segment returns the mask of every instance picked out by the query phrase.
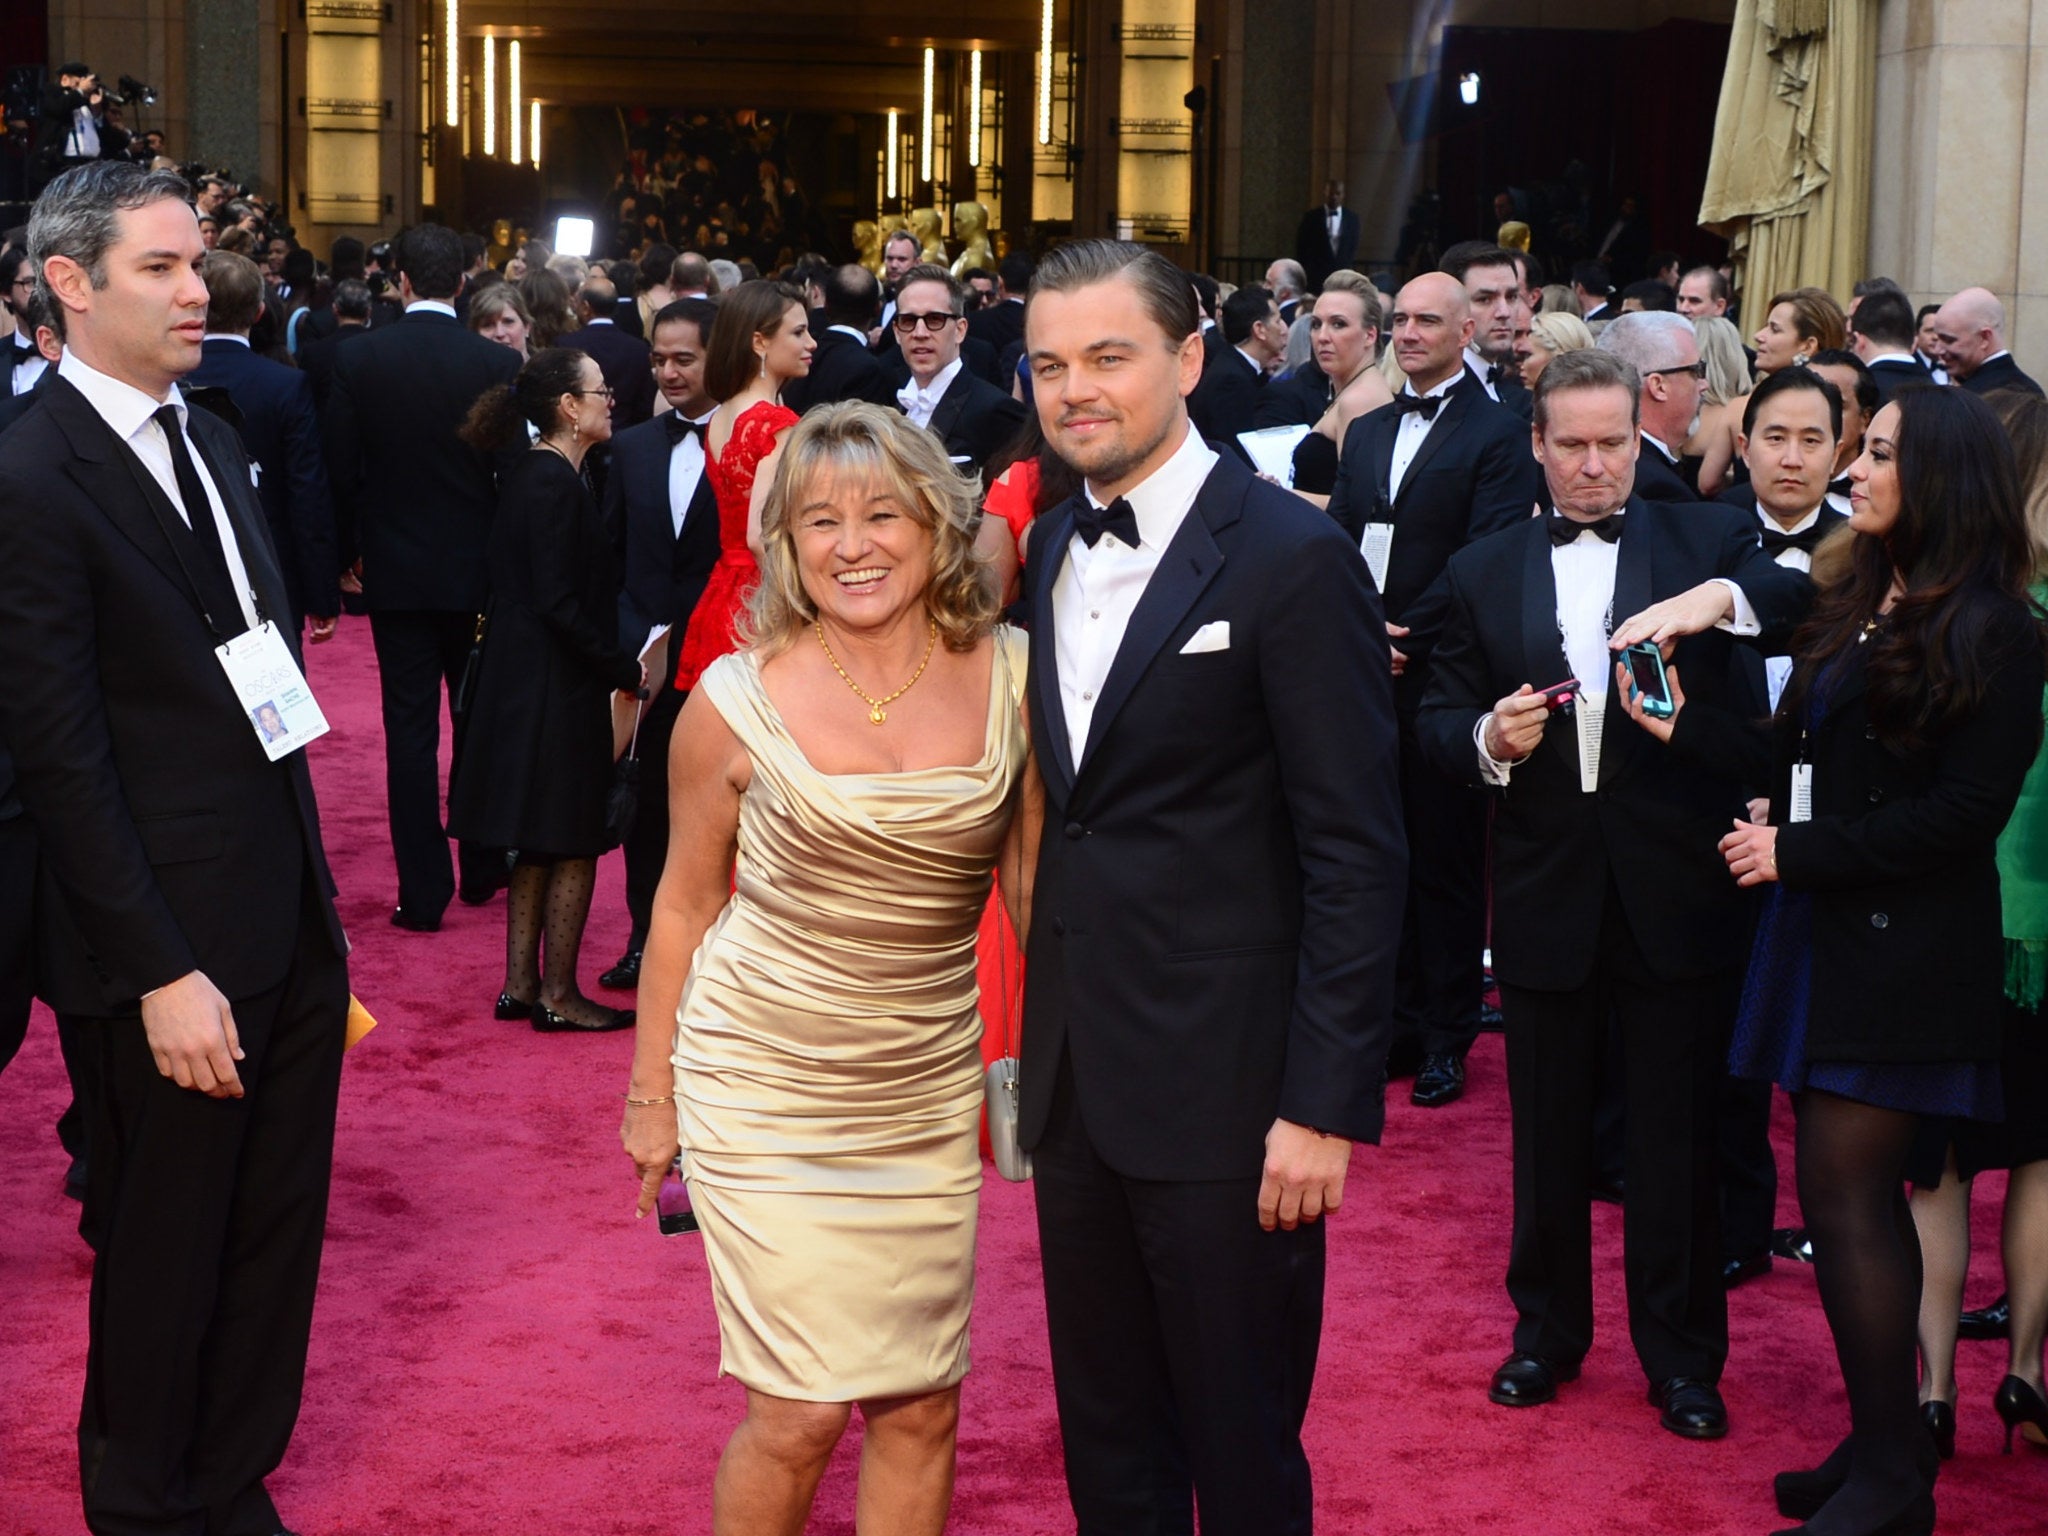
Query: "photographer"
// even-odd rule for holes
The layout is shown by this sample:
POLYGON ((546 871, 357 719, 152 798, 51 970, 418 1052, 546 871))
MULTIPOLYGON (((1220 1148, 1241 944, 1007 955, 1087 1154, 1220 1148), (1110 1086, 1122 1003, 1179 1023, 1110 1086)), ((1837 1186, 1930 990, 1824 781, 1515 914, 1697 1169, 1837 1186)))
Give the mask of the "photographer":
POLYGON ((64 170, 102 158, 101 130, 105 109, 105 92, 97 76, 84 63, 67 63, 59 67, 57 82, 43 86, 34 168, 35 191, 64 170))

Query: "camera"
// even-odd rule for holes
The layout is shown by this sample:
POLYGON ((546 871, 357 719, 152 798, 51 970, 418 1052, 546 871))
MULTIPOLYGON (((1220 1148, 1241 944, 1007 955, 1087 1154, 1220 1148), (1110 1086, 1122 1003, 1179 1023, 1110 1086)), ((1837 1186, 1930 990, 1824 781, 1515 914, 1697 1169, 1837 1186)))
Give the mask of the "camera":
POLYGON ((99 87, 103 100, 111 104, 125 105, 133 101, 145 106, 154 105, 159 97, 156 89, 130 75, 124 75, 118 78, 118 91, 106 91, 103 85, 99 87))

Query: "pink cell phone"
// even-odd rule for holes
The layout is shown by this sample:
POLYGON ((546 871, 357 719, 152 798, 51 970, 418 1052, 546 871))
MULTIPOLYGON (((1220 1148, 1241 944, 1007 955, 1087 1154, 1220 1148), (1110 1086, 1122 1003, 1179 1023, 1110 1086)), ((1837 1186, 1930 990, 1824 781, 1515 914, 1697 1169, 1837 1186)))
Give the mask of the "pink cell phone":
POLYGON ((1579 679, 1571 678, 1539 691, 1539 696, 1545 700, 1548 709, 1554 711, 1571 704, 1581 689, 1579 679))

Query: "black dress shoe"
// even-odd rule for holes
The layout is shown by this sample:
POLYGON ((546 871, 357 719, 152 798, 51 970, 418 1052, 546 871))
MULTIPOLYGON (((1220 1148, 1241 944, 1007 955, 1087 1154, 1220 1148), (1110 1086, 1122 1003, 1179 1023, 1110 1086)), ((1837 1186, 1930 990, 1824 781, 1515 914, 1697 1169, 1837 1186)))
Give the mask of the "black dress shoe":
POLYGON ((1698 1379, 1680 1376, 1649 1386, 1648 1401, 1660 1409, 1660 1423, 1666 1430, 1683 1437, 1697 1439, 1717 1439, 1726 1435, 1728 1426, 1725 1404, 1715 1385, 1698 1379))
POLYGON ((1774 1228, 1770 1246, 1771 1253, 1776 1257, 1799 1263, 1813 1264, 1813 1249, 1811 1240, 1805 1227, 1774 1228))
POLYGON ((1748 1281, 1770 1273, 1773 1267, 1773 1259, 1770 1252, 1765 1251, 1724 1261, 1722 1276, 1725 1289, 1731 1290, 1748 1281))
POLYGON ((393 926, 410 932, 429 933, 439 932, 441 925, 440 914, 429 916, 410 912, 402 906, 394 909, 390 921, 393 926))
POLYGON ((1955 1452, 1956 1418, 1953 1405, 1936 1399, 1931 1399, 1921 1404, 1921 1414, 1940 1461, 1952 1460, 1955 1452))
POLYGON ((633 1028, 636 1016, 634 1010, 606 1010, 606 1017, 598 1023, 584 1023, 558 1013, 543 1003, 536 1003, 532 1011, 532 1028, 538 1032, 572 1032, 595 1033, 618 1031, 633 1028))
POLYGON ((1774 1479, 1774 1491, 1777 1508, 1786 1517, 1803 1521, 1811 1518, 1845 1484, 1849 1472, 1852 1452, 1852 1441, 1846 1437, 1816 1469, 1781 1472, 1774 1479))
POLYGON ((459 885, 457 896, 462 905, 480 906, 488 903, 496 893, 506 887, 508 879, 502 872, 491 878, 464 878, 459 885))
POLYGON ((1387 1076, 1390 1081, 1416 1076, 1424 1060, 1424 1054, 1419 1040, 1411 1036, 1396 1039, 1389 1049, 1387 1060, 1387 1076))
POLYGON ((531 1020, 535 1007, 534 1001, 517 999, 510 991, 499 994, 494 1006, 494 1018, 501 1021, 531 1020))
POLYGON ((615 990, 633 990, 637 988, 642 965, 643 951, 635 947, 625 952, 615 965, 600 976, 599 983, 604 988, 615 990))
POLYGON ((1959 1317, 1958 1338, 1985 1340, 2003 1339, 2009 1336, 2010 1316, 2008 1296, 2002 1295, 1986 1307, 1961 1312, 1959 1317))
POLYGON ((85 1198, 88 1174, 87 1165, 83 1158, 74 1158, 68 1167, 63 1186, 63 1192, 65 1197, 82 1203, 85 1198))
POLYGON ((1579 1365, 1555 1364, 1535 1354, 1518 1351, 1507 1358, 1493 1375, 1488 1392, 1490 1401, 1503 1406, 1518 1407, 1534 1406, 1550 1402, 1555 1398, 1559 1384, 1577 1379, 1580 1373, 1579 1365))
POLYGON ((1589 1188, 1589 1195, 1593 1200, 1608 1204, 1619 1205, 1624 1204, 1625 1190, 1624 1180, 1620 1176, 1602 1177, 1596 1175, 1589 1188))
POLYGON ((1465 1074, 1463 1062, 1455 1055, 1448 1053, 1428 1053, 1424 1057, 1416 1076, 1410 1102, 1419 1107, 1435 1108, 1447 1105, 1461 1097, 1464 1090, 1465 1074))

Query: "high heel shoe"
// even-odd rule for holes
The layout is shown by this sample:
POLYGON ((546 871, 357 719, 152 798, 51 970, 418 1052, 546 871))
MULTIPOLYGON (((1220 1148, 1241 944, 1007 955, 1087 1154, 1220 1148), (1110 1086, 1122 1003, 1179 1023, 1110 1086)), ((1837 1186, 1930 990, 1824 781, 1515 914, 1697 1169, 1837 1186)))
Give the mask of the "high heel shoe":
MULTIPOLYGON (((1933 1536, 1936 1525, 1936 1507, 1932 1492, 1922 1492, 1890 1517, 1875 1525, 1856 1531, 1853 1536, 1933 1536)), ((1776 1532, 1773 1536, 1806 1536, 1815 1529, 1809 1524, 1790 1530, 1776 1532)))
POLYGON ((598 1023, 584 1023, 556 1012, 544 1003, 535 1003, 532 1012, 532 1028, 537 1032, 577 1032, 588 1033, 611 1032, 633 1028, 636 1016, 635 1010, 604 1010, 605 1018, 598 1023))
POLYGON ((508 991, 499 994, 494 1006, 494 1018, 501 1021, 529 1020, 533 1015, 535 1004, 530 1000, 520 1000, 508 991))
POLYGON ((1954 1406, 1936 1399, 1931 1399, 1921 1404, 1921 1415, 1940 1460, 1945 1461, 1953 1458, 1955 1450, 1956 1420, 1954 1406))
POLYGON ((1852 1441, 1847 1437, 1813 1470, 1780 1472, 1774 1479, 1774 1490, 1778 1511, 1787 1518, 1809 1520, 1845 1483, 1849 1473, 1852 1441))
POLYGON ((2006 1375, 1994 1394, 1993 1405, 2004 1426, 2004 1454, 2011 1454, 2014 1430, 2028 1425, 2032 1430, 2026 1437, 2040 1443, 2048 1443, 2048 1401, 2024 1380, 2014 1375, 2006 1375))

